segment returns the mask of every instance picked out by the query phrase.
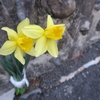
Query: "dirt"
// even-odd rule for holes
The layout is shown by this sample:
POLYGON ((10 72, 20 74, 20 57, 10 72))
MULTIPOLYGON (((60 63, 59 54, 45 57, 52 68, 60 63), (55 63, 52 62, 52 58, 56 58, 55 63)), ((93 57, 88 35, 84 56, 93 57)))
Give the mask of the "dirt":
POLYGON ((40 86, 38 86, 42 89, 42 93, 40 94, 35 94, 28 97, 27 100, 100 100, 100 63, 96 65, 94 65, 88 68, 82 72, 78 74, 72 79, 63 83, 59 83, 59 79, 63 76, 67 75, 72 72, 76 70, 83 65, 88 62, 94 59, 99 56, 100 56, 100 39, 99 41, 91 46, 85 50, 84 51, 81 55, 77 57, 72 60, 68 60, 64 61, 61 62, 61 66, 57 66, 53 71, 46 73, 40 76, 39 78, 41 81, 40 86))

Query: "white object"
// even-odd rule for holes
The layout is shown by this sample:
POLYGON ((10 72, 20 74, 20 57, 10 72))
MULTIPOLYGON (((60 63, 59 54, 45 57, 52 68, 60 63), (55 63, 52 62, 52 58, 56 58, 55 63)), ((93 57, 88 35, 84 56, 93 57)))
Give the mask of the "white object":
POLYGON ((29 83, 26 77, 26 72, 24 68, 23 71, 24 76, 22 80, 20 81, 18 81, 14 80, 14 79, 11 75, 10 80, 10 81, 14 86, 18 88, 21 88, 26 84, 28 88, 29 84, 29 83))

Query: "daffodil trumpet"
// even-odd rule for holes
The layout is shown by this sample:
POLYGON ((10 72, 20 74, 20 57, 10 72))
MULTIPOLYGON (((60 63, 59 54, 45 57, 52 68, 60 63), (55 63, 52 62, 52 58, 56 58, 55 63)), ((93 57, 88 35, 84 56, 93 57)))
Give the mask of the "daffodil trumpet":
POLYGON ((47 20, 47 25, 46 29, 44 29, 37 25, 29 25, 23 28, 22 31, 26 36, 34 39, 37 39, 35 48, 36 54, 35 56, 37 57, 41 55, 47 51, 54 57, 57 57, 58 55, 58 49, 57 45, 56 40, 58 40, 62 39, 62 35, 64 34, 65 29, 65 25, 63 24, 54 25, 53 21, 50 15, 48 15, 47 20))

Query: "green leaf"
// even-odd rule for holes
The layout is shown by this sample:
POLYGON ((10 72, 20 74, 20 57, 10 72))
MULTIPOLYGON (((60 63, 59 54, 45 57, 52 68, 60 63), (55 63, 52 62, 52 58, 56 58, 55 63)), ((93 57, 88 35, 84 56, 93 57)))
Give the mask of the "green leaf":
POLYGON ((16 79, 17 81, 21 81, 23 79, 23 75, 21 74, 20 76, 17 72, 16 79))
POLYGON ((0 63, 5 70, 12 76, 15 76, 15 74, 10 68, 10 66, 4 58, 0 56, 0 63))
POLYGON ((16 68, 17 74, 18 72, 21 76, 22 74, 22 70, 24 70, 19 68, 22 67, 22 65, 19 66, 19 62, 18 64, 19 61, 12 55, 14 54, 11 54, 11 57, 14 64, 16 68))
POLYGON ((6 60, 9 60, 7 61, 12 62, 11 55, 7 55, 6 57, 5 55, 6 60))
POLYGON ((25 55, 25 63, 24 67, 27 67, 27 65, 30 59, 30 55, 26 54, 25 55))
POLYGON ((20 89, 15 87, 15 94, 18 95, 20 94, 20 89))
POLYGON ((6 58, 5 62, 8 63, 6 64, 10 66, 8 68, 14 72, 15 73, 16 73, 16 69, 15 66, 12 61, 10 61, 6 58))
POLYGON ((23 87, 20 91, 20 93, 21 95, 25 93, 26 89, 26 87, 23 87))
POLYGON ((21 88, 16 88, 15 86, 15 94, 17 95, 21 95, 25 93, 27 86, 26 85, 21 88))

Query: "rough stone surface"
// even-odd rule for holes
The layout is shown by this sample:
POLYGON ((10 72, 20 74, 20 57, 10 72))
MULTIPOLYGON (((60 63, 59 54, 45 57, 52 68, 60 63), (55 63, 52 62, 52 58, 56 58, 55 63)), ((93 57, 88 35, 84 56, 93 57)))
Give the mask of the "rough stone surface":
POLYGON ((34 99, 39 100, 88 100, 100 100, 100 94, 99 96, 100 90, 100 72, 100 63, 99 63, 88 68, 83 71, 75 76, 75 77, 68 81, 66 81, 63 83, 59 83, 59 79, 63 76, 67 75, 72 72, 76 70, 86 63, 94 59, 99 56, 100 56, 100 39, 97 43, 91 46, 84 51, 82 56, 79 56, 75 58, 72 60, 68 59, 70 60, 63 61, 63 65, 55 68, 54 69, 53 71, 46 73, 40 76, 41 81, 40 88, 42 89, 42 93, 41 94, 37 94, 29 96, 27 99, 34 100, 34 99))
MULTIPOLYGON (((67 100, 65 99, 72 100, 99 100, 100 98, 100 94, 99 96, 100 90, 100 71, 100 63, 93 65, 79 73, 73 78, 69 80, 64 82, 65 83, 59 83, 59 79, 63 76, 69 75, 72 71, 73 72, 79 68, 86 63, 87 63, 92 60, 93 60, 97 57, 100 56, 100 39, 96 44, 92 45, 83 52, 82 51, 83 55, 77 57, 72 59, 68 59, 64 61, 63 62, 62 66, 56 67, 51 71, 43 74, 39 76, 41 83, 39 87, 42 89, 42 93, 39 93, 31 95, 26 99, 29 100, 67 100)), ((19 98, 18 100, 24 100, 19 98)))
POLYGON ((0 91, 0 95, 2 95, 2 93, 7 92, 10 88, 11 90, 12 86, 10 82, 9 81, 9 75, 5 72, 1 66, 0 67, 0 90, 3 90, 1 91, 0 91))
MULTIPOLYGON (((95 10, 95 5, 97 1, 99 2, 99 0, 9 0, 0 0, 0 28, 4 27, 5 26, 12 28, 16 30, 16 27, 20 21, 27 17, 29 18, 32 24, 37 24, 44 28, 46 27, 46 18, 49 13, 51 15, 53 19, 55 24, 60 24, 62 23, 66 25, 66 30, 63 36, 63 39, 58 41, 59 53, 59 57, 53 62, 51 62, 52 57, 49 54, 46 58, 46 56, 43 56, 48 54, 45 54, 42 56, 38 58, 33 58, 35 59, 31 61, 29 66, 28 67, 27 71, 29 74, 27 75, 31 77, 30 78, 40 75, 44 73, 52 70, 61 63, 61 65, 63 60, 70 59, 77 56, 87 47, 93 43, 95 43, 99 38, 100 40, 100 31, 98 31, 99 22, 100 18, 100 10, 95 10), (83 22, 85 21, 81 19, 84 18, 86 19, 86 22, 83 22), (85 30, 85 32, 82 31, 85 30), (88 20, 88 25, 87 23, 88 20)), ((6 32, 0 30, 0 46, 2 45, 7 38, 6 32)), ((0 74, 1 75, 0 77, 2 77, 2 74, 0 74)), ((0 81, 4 81, 2 80, 0 80, 0 81)))
POLYGON ((79 0, 75 0, 76 2, 78 12, 87 17, 91 16, 92 12, 95 2, 95 0, 91 0, 93 1, 89 0, 84 0, 86 1, 82 0, 81 1, 79 0))
POLYGON ((29 78, 29 80, 33 79, 33 78, 38 76, 42 74, 50 71, 54 69, 55 67, 55 65, 49 62, 49 59, 52 57, 50 55, 46 54, 43 55, 37 58, 30 61, 27 67, 27 74, 29 78))

